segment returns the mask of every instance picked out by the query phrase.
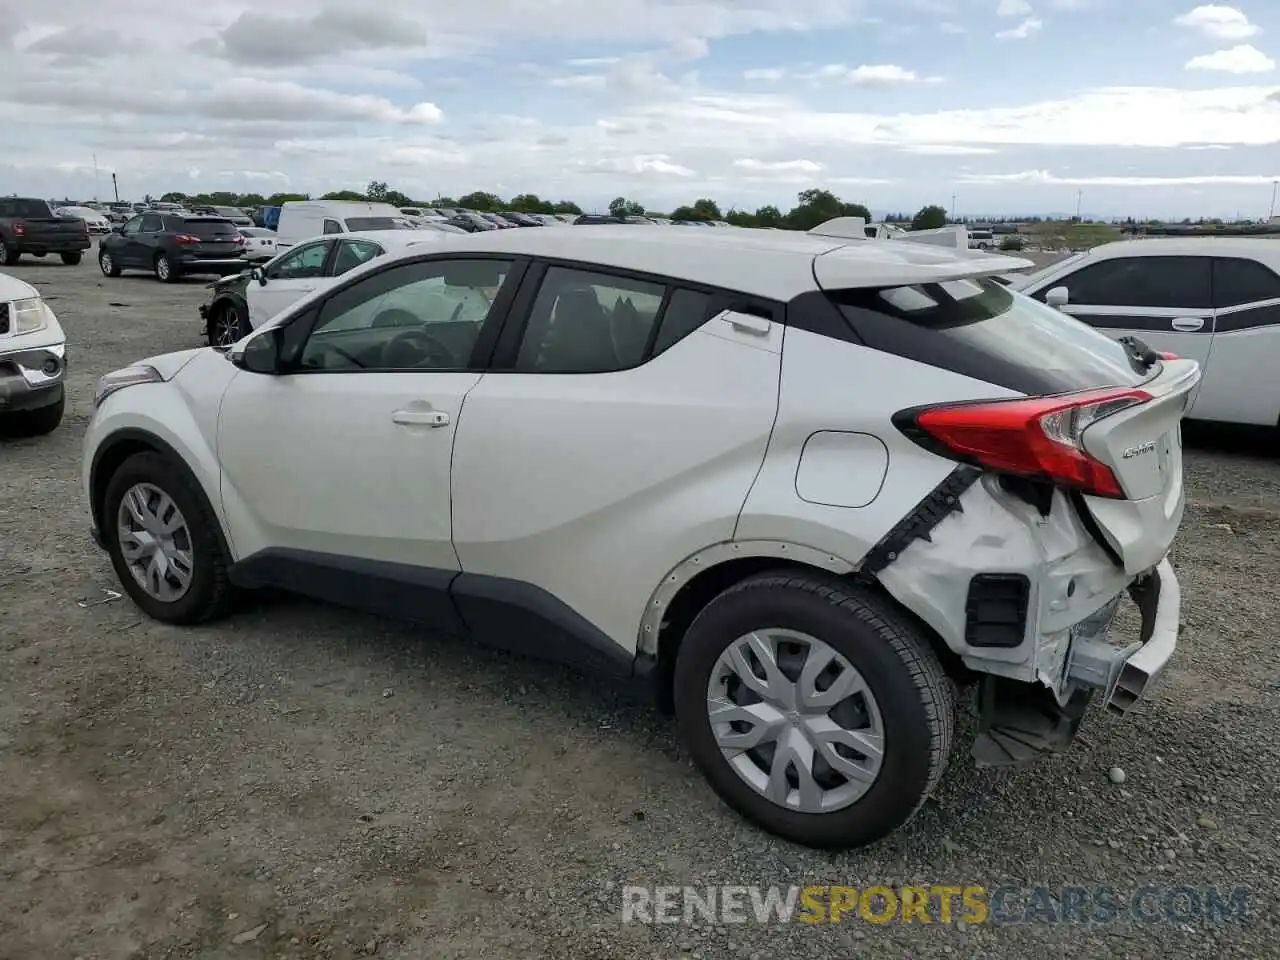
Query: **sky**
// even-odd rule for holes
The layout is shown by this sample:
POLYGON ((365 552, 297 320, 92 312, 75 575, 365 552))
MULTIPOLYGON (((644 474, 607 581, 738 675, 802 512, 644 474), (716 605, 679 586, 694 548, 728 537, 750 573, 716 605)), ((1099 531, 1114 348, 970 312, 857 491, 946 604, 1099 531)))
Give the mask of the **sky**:
POLYGON ((1204 5, 1174 0, 408 0, 397 2, 122 0, 0 0, 0 193, 109 200, 114 171, 123 200, 172 191, 303 192, 361 189, 373 179, 420 199, 479 190, 573 200, 590 211, 621 195, 659 211, 709 196, 726 208, 792 207, 798 191, 817 186, 885 213, 937 203, 962 216, 1081 213, 1093 216, 1267 216, 1280 171, 1280 1, 1204 5))

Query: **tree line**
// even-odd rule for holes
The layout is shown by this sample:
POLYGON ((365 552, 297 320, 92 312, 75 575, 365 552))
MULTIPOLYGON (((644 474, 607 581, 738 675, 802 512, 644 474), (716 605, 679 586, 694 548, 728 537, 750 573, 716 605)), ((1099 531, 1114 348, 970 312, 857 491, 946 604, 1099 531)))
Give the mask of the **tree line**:
MULTIPOLYGON (((845 201, 828 190, 813 188, 798 192, 796 205, 785 213, 776 205, 764 205, 752 211, 733 208, 724 211, 714 199, 701 198, 667 212, 651 211, 639 202, 619 196, 608 204, 608 212, 616 216, 665 216, 677 220, 700 221, 724 221, 736 226, 807 230, 836 217, 861 217, 869 221, 873 219, 869 208, 861 203, 845 201)), ((458 207, 487 212, 514 212, 556 214, 583 214, 583 209, 573 201, 545 199, 528 193, 505 199, 489 192, 476 191, 456 198, 441 196, 428 200, 416 200, 380 181, 372 181, 363 192, 346 190, 327 193, 320 199, 384 202, 400 207, 458 207)), ((175 191, 163 194, 160 201, 200 206, 230 206, 251 208, 280 205, 289 201, 313 199, 311 195, 299 193, 243 194, 226 191, 192 194, 175 191)), ((938 205, 927 205, 912 216, 900 214, 890 218, 896 222, 910 222, 913 229, 929 229, 944 226, 948 221, 947 212, 938 205)))

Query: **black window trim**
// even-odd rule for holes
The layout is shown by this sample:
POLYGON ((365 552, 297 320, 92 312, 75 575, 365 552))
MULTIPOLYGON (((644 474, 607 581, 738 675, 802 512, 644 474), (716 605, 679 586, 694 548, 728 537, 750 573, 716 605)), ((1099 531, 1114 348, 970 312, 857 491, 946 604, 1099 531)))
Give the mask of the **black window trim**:
POLYGON ((492 260, 511 263, 511 269, 488 316, 482 325, 467 366, 462 368, 400 369, 373 368, 327 369, 305 369, 297 366, 297 356, 282 357, 285 369, 274 375, 282 376, 305 375, 334 375, 380 373, 407 374, 464 373, 485 373, 500 329, 505 323, 525 276, 530 260, 529 256, 489 251, 459 250, 426 254, 409 258, 389 260, 357 276, 342 280, 326 291, 322 297, 299 311, 272 329, 285 330, 296 327, 296 353, 300 355, 325 305, 350 287, 391 270, 422 263, 461 260, 492 260))
POLYGON ((346 243, 358 243, 372 246, 379 251, 371 260, 384 255, 388 252, 381 244, 364 238, 356 237, 342 237, 330 241, 331 248, 322 267, 324 278, 334 278, 341 275, 333 272, 336 268, 340 245, 346 243))
MULTIPOLYGON (((725 310, 736 309, 766 317, 780 324, 785 322, 785 305, 778 301, 725 288, 655 273, 590 261, 550 257, 538 257, 533 259, 496 341, 485 368, 487 372, 540 376, 601 376, 640 368, 654 360, 653 349, 673 293, 677 289, 706 294, 710 299, 706 321, 725 310), (638 363, 605 371, 551 371, 517 370, 515 366, 526 329, 547 271, 553 267, 598 274, 619 279, 661 286, 665 288, 644 353, 638 363)), ((665 349, 676 346, 678 339, 665 349)))

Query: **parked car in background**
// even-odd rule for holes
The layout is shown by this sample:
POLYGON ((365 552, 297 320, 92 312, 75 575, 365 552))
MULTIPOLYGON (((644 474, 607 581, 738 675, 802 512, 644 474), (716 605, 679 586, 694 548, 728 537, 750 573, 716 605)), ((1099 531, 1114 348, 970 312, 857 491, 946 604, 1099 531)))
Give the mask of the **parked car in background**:
POLYGON ((673 712, 690 757, 725 803, 769 831, 811 846, 856 847, 888 836, 920 809, 948 768, 959 688, 980 685, 975 756, 987 763, 1018 764, 1068 747, 1092 698, 1115 713, 1130 712, 1176 653, 1181 596, 1168 556, 1184 511, 1179 421, 1200 374, 1195 364, 1125 347, 987 278, 1028 262, 924 245, 777 232, 600 229, 494 231, 374 260, 294 303, 223 355, 204 349, 156 357, 103 377, 84 442, 83 493, 98 536, 128 597, 150 618, 174 624, 202 623, 230 612, 234 586, 286 588, 646 684, 673 712), (1133 614, 1111 632, 1121 603, 1133 614))
POLYGON ((0 197, 0 265, 15 266, 25 253, 39 258, 51 254, 57 254, 65 265, 74 265, 81 262, 83 251, 91 247, 92 243, 87 226, 82 219, 57 216, 46 200, 32 198, 0 197))
POLYGON ((513 229, 518 226, 516 223, 500 214, 492 212, 478 212, 478 216, 489 221, 500 229, 513 229))
POLYGON ((111 232, 111 222, 107 216, 100 211, 92 208, 81 206, 63 206, 54 209, 54 214, 61 217, 78 218, 83 220, 89 233, 93 235, 103 235, 111 232))
POLYGON ((228 206, 200 206, 193 208, 191 212, 196 215, 226 219, 238 227, 250 227, 254 226, 253 218, 247 215, 239 208, 228 206))
POLYGON ((314 237, 293 246, 267 263, 210 284, 210 298, 199 310, 204 333, 211 345, 226 345, 235 342, 298 299, 331 284, 348 271, 372 259, 413 247, 446 243, 451 235, 438 229, 373 231, 314 237))
POLYGON ((398 220, 403 218, 398 208, 386 203, 351 201, 322 200, 318 201, 289 201, 281 206, 277 229, 279 249, 283 250, 305 239, 318 235, 396 229, 398 220))
POLYGON ((519 227, 541 227, 546 225, 539 217, 521 212, 507 212, 500 215, 509 221, 519 227))
POLYGON ((64 333, 53 311, 36 288, 12 276, 0 273, 0 434, 35 436, 52 432, 62 420, 65 404, 66 345, 64 333))
POLYGON ((1197 361, 1203 369, 1200 384, 1190 397, 1189 418, 1269 427, 1280 424, 1280 377, 1276 374, 1280 348, 1280 241, 1262 237, 1164 237, 1126 240, 1101 245, 1018 280, 1017 289, 1114 338, 1139 338, 1154 349, 1197 361))
POLYGON ((446 219, 444 215, 438 211, 432 208, 425 208, 408 207, 404 208, 400 208, 400 213, 413 221, 442 221, 446 219))
POLYGON ((471 212, 462 212, 448 219, 449 224, 469 233, 485 232, 499 229, 499 226, 481 215, 471 212))
POLYGON ((246 240, 232 222, 224 218, 186 216, 147 212, 116 228, 99 243, 98 260, 104 276, 119 277, 124 270, 144 270, 153 273, 160 282, 173 283, 187 275, 236 273, 248 266, 244 254, 246 240))
POLYGON ((414 229, 422 231, 431 231, 456 234, 466 233, 467 231, 444 219, 438 220, 425 220, 415 225, 414 229))
POLYGON ((619 225, 631 223, 635 223, 637 221, 624 217, 619 217, 608 214, 584 214, 577 217, 573 220, 574 225, 619 225))
POLYGON ((244 258, 251 263, 260 263, 274 258, 278 252, 275 232, 261 227, 248 227, 240 226, 238 231, 245 240, 244 251, 244 258))

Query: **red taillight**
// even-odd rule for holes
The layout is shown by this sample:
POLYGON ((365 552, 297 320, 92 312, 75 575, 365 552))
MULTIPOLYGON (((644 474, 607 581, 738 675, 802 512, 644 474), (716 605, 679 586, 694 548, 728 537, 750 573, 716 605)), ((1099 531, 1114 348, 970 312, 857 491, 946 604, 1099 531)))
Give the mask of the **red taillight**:
POLYGON ((1159 351, 1157 354, 1161 360, 1168 361, 1172 361, 1180 359, 1178 355, 1171 352, 1163 351, 1159 351))
POLYGON ((176 234, 173 239, 176 242, 184 245, 202 242, 201 238, 193 235, 183 234, 176 234))
POLYGON ((24 223, 18 222, 12 225, 12 229, 15 236, 25 236, 26 232, 26 228, 24 223))
POLYGON ((1152 399, 1146 391, 1107 388, 1056 396, 973 402, 908 410, 894 420, 912 438, 953 458, 974 463, 995 472, 1036 479, 1101 497, 1123 498, 1124 493, 1110 467, 1085 452, 1081 440, 1085 429, 1102 418, 1152 399))

